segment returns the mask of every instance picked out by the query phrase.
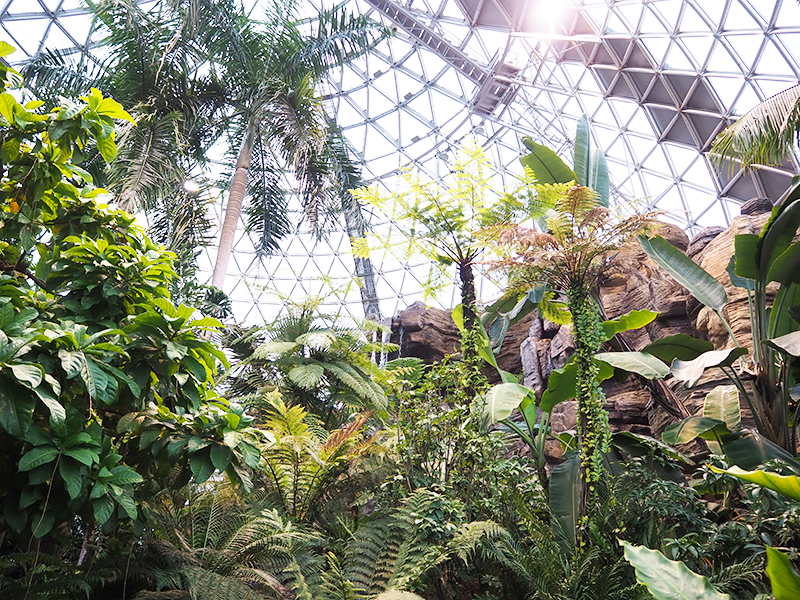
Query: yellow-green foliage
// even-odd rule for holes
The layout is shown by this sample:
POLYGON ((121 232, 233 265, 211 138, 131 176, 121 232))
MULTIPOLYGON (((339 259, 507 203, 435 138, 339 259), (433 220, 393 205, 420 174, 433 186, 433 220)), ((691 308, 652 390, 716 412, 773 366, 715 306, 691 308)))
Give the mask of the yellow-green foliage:
POLYGON ((404 263, 419 255, 430 260, 430 268, 424 288, 427 297, 432 297, 453 280, 452 265, 471 264, 483 251, 483 244, 476 235, 482 227, 499 222, 506 223, 527 213, 531 198, 527 178, 522 178, 518 188, 509 193, 496 189, 492 179, 497 175, 480 148, 473 145, 461 149, 450 173, 439 181, 424 180, 419 174, 406 171, 402 176, 404 190, 385 194, 377 186, 353 190, 353 195, 359 200, 378 208, 397 225, 389 234, 354 240, 354 254, 362 258, 368 257, 371 251, 382 249, 385 255, 404 263))

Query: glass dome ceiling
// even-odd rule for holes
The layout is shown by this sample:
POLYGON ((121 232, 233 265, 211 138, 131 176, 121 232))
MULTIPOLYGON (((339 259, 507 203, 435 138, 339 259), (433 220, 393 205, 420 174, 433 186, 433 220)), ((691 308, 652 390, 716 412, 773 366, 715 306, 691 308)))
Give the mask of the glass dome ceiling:
MULTIPOLYGON (((569 160, 576 121, 583 114, 589 115, 595 144, 606 153, 617 203, 640 198, 647 208, 659 208, 691 234, 706 226, 725 224, 738 214, 738 204, 755 197, 780 198, 798 164, 746 174, 735 168, 712 169, 705 156, 716 133, 762 100, 800 82, 800 6, 793 0, 347 0, 354 11, 369 14, 397 31, 367 56, 331 73, 322 92, 361 162, 364 179, 393 190, 399 168, 412 166, 435 178, 448 172, 458 146, 475 140, 498 167, 498 185, 520 169, 521 137, 528 136, 553 148, 569 160)), ((354 276, 354 261, 345 227, 319 242, 301 224, 275 257, 259 258, 245 232, 239 232, 224 289, 231 296, 238 319, 253 322, 273 318, 288 297, 322 296, 324 310, 363 317, 362 296, 354 276)), ((12 57, 15 63, 46 48, 71 48, 92 53, 91 23, 78 0, 0 0, 2 36, 21 51, 12 57)), ((407 262, 381 249, 371 253, 381 316, 386 317, 423 298, 421 284, 428 274, 423 260, 407 262)), ((401 234, 382 214, 368 213, 376 237, 401 234)), ((201 268, 210 276, 214 247, 201 255, 201 268)), ((452 290, 429 304, 450 307, 454 302, 452 290)), ((487 300, 497 291, 486 281, 478 294, 487 300)))

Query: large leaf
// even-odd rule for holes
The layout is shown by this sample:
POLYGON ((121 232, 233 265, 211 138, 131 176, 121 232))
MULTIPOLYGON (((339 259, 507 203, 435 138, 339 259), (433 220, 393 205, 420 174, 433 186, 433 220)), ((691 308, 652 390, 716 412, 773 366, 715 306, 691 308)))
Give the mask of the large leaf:
POLYGON ((639 236, 639 240, 642 247, 651 259, 661 267, 703 304, 718 312, 727 304, 727 296, 723 285, 660 235, 650 239, 644 236, 639 236))
POLYGON ((474 403, 481 409, 481 426, 486 428, 510 416, 513 410, 517 409, 526 396, 532 395, 532 390, 522 385, 514 383, 503 383, 494 386, 487 392, 479 396, 474 403))
POLYGON ((747 471, 735 466, 725 470, 710 466, 713 471, 730 475, 746 481, 748 481, 778 492, 797 500, 800 500, 800 478, 791 475, 785 476, 761 470, 747 471))
POLYGON ((615 335, 626 331, 638 329, 652 322, 658 315, 658 313, 644 309, 646 310, 634 310, 615 319, 604 321, 602 325, 605 341, 609 340, 615 335))
POLYGON ((730 600, 730 596, 717 591, 706 577, 696 574, 686 567, 684 563, 670 560, 657 550, 652 550, 643 546, 634 546, 624 541, 619 541, 623 548, 625 559, 632 564, 635 569, 637 581, 646 586, 648 590, 656 600, 730 600))
POLYGON ((748 353, 746 348, 738 347, 735 348, 706 352, 695 359, 691 361, 683 361, 679 359, 674 360, 670 369, 670 373, 679 381, 683 381, 686 388, 691 388, 697 383, 707 368, 716 367, 729 367, 735 360, 748 353))
POLYGON ((592 154, 592 171, 590 175, 590 187, 598 193, 601 205, 608 208, 610 201, 610 181, 607 163, 604 153, 597 148, 592 154))
POLYGON ((567 539, 574 548, 577 540, 576 529, 579 516, 580 480, 580 457, 576 456, 553 468, 548 489, 550 505, 567 539))
POLYGON ((770 268, 778 258, 782 254, 789 248, 800 224, 800 200, 797 199, 800 186, 795 186, 783 203, 773 208, 772 216, 762 232, 758 255, 760 276, 764 281, 770 268))
POLYGON ((675 358, 685 361, 693 360, 702 354, 706 352, 714 350, 714 344, 706 340, 701 340, 685 334, 675 334, 655 341, 642 349, 642 352, 650 354, 658 358, 667 364, 671 364, 675 358))
POLYGON ((800 331, 796 331, 764 342, 766 344, 781 351, 796 357, 800 357, 800 331))
POLYGON ((733 432, 741 429, 741 421, 739 395, 738 388, 734 385, 716 386, 706 397, 704 404, 703 416, 707 418, 718 420, 724 422, 729 430, 733 432))
POLYGON ((730 433, 724 422, 720 420, 706 417, 696 416, 692 416, 669 426, 665 429, 662 435, 662 439, 666 444, 674 445, 687 443, 696 438, 700 437, 704 439, 715 440, 719 437, 730 433))
POLYGON ((523 143, 532 153, 522 157, 521 156, 520 161, 524 167, 530 168, 534 173, 538 182, 543 184, 566 183, 577 180, 575 174, 554 151, 547 147, 536 143, 530 137, 521 138, 523 143))
POLYGON ((800 475, 800 470, 794 460, 793 456, 781 447, 758 434, 751 431, 745 436, 738 436, 731 439, 723 439, 723 450, 729 463, 746 470, 754 470, 765 462, 778 459, 782 461, 800 475))
POLYGON ((753 234, 740 234, 735 236, 734 241, 735 252, 734 257, 734 271, 736 276, 745 279, 754 280, 759 279, 759 269, 758 256, 760 241, 760 236, 753 234))
POLYGON ((591 187, 590 177, 592 156, 591 152, 590 129, 588 119, 586 115, 582 115, 577 124, 574 147, 573 162, 573 169, 575 173, 575 179, 576 183, 587 187, 591 187))
POLYGON ((800 596, 800 574, 798 574, 787 555, 772 547, 767 547, 766 549, 768 560, 766 571, 770 581, 772 589, 772 594, 776 600, 797 600, 800 596))
POLYGON ((39 446, 32 449, 22 456, 19 462, 18 467, 19 471, 28 471, 53 461, 59 455, 59 451, 53 446, 39 446))
POLYGON ((732 285, 741 288, 748 290, 749 292, 753 292, 755 288, 755 283, 753 279, 738 276, 736 273, 736 255, 732 256, 726 269, 732 285))
POLYGON ((628 372, 636 373, 648 379, 660 379, 666 376, 670 372, 670 368, 659 359, 649 354, 642 352, 612 352, 608 353, 599 353, 594 356, 596 360, 607 363, 615 367, 628 372))
POLYGON ((800 283, 800 243, 795 243, 778 256, 770 266, 767 276, 767 281, 776 281, 787 286, 793 283, 800 283))
POLYGON ((790 313, 788 308, 800 304, 800 284, 795 283, 788 286, 782 285, 779 290, 772 304, 772 309, 769 313, 769 337, 775 338, 780 337, 797 330, 797 326, 790 313))
POLYGON ((26 391, 13 391, 0 378, 0 425, 5 431, 11 435, 19 438, 23 438, 31 425, 33 413, 35 406, 35 399, 26 391))
MULTIPOLYGON (((543 411, 548 412, 552 411, 553 407, 562 402, 576 397, 577 391, 577 368, 573 362, 569 362, 561 369, 554 369, 551 373, 548 383, 548 386, 543 395, 540 403, 540 407, 543 411)), ((614 369, 610 364, 600 361, 596 361, 599 369, 598 376, 598 384, 614 376, 614 369)))

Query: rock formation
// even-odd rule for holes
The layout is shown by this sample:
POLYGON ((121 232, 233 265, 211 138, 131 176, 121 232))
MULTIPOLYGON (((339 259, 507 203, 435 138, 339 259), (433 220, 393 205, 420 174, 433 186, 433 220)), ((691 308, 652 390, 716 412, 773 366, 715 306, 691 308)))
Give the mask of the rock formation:
MULTIPOLYGON (((635 351, 658 339, 680 333, 711 340, 718 349, 733 345, 725 328, 713 312, 696 301, 688 292, 648 258, 638 244, 620 249, 613 268, 601 285, 600 295, 607 318, 612 319, 633 310, 649 309, 659 313, 657 318, 644 328, 622 334, 623 341, 635 351)), ((608 380, 604 386, 612 429, 659 436, 664 428, 674 421, 682 409, 690 415, 701 411, 705 396, 713 387, 729 383, 718 369, 710 369, 693 389, 687 391, 680 383, 658 384, 655 395, 643 380, 633 375, 623 382, 608 380)), ((743 215, 735 218, 728 228, 712 227, 703 229, 690 240, 682 229, 672 224, 663 224, 657 232, 687 254, 724 285, 728 296, 727 316, 740 345, 751 345, 749 311, 745 292, 731 285, 726 269, 734 250, 734 236, 740 233, 759 233, 766 221, 771 204, 755 199, 745 205, 743 215)), ((541 318, 535 312, 510 331, 498 361, 503 369, 516 373, 522 372, 524 383, 540 395, 546 388, 552 370, 563 367, 575 349, 569 327, 557 325, 541 318)), ((458 349, 459 334, 447 311, 427 308, 421 303, 415 303, 392 320, 393 341, 399 344, 401 356, 417 356, 431 363, 458 349)), ((555 432, 575 429, 576 417, 574 402, 563 402, 554 409, 551 421, 555 432)), ((548 446, 551 453, 558 456, 558 444, 548 446)))

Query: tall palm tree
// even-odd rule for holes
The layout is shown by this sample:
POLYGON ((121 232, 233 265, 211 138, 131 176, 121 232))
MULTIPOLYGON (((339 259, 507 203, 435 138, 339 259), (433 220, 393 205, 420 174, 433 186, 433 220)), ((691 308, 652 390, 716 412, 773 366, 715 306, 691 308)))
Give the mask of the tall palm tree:
MULTIPOLYGON (((348 15, 341 6, 319 12, 310 22, 311 33, 301 33, 310 25, 298 17, 297 0, 281 0, 269 5, 262 20, 256 22, 236 0, 162 0, 144 11, 134 0, 103 0, 89 3, 106 35, 104 43, 111 55, 102 65, 93 68, 86 58, 75 64, 59 53, 44 53, 26 68, 27 84, 40 94, 76 95, 92 85, 111 92, 116 99, 132 109, 138 125, 120 132, 120 155, 106 181, 125 209, 156 208, 168 197, 185 196, 184 181, 198 176, 208 164, 208 149, 221 140, 237 150, 212 284, 221 287, 246 195, 251 195, 245 227, 258 236, 257 251, 270 254, 291 229, 284 175, 290 171, 299 189, 305 213, 313 228, 319 233, 333 214, 345 213, 348 231, 364 228, 359 208, 348 194, 354 168, 338 131, 331 125, 316 87, 329 69, 358 57, 383 38, 387 30, 361 16, 348 15)), ((355 272, 374 291, 374 277, 368 260, 358 259, 355 272)), ((364 299, 365 313, 380 316, 374 292, 364 299)))

